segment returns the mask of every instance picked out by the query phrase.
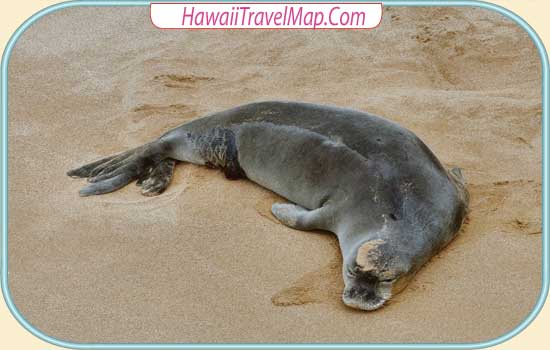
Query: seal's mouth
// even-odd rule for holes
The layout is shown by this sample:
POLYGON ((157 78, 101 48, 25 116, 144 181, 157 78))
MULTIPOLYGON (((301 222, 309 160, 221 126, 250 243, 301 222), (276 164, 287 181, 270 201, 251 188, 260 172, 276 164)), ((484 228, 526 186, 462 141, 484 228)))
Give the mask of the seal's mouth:
POLYGON ((344 303, 348 306, 357 309, 368 311, 372 311, 381 308, 389 298, 389 296, 384 295, 384 297, 378 296, 374 289, 375 288, 362 289, 364 288, 346 288, 343 293, 342 298, 344 303))

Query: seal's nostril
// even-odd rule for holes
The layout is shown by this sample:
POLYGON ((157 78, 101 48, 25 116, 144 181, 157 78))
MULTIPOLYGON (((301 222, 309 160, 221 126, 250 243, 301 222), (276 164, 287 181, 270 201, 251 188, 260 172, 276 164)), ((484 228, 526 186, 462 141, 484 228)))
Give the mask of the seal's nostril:
POLYGON ((386 301, 386 299, 378 297, 368 298, 364 297, 366 296, 352 298, 344 294, 343 300, 344 304, 351 308, 363 310, 368 311, 372 311, 378 309, 384 305, 386 301))

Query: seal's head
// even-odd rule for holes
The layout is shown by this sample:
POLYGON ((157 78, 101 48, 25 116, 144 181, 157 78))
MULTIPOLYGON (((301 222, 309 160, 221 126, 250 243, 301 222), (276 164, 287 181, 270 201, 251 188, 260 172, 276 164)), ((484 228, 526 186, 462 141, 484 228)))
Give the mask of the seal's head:
POLYGON ((343 300, 346 305, 355 308, 369 311, 380 308, 388 300, 394 295, 400 292, 408 283, 412 276, 410 265, 403 259, 399 257, 395 248, 389 243, 381 239, 373 239, 361 243, 355 251, 355 252, 346 258, 343 265, 343 272, 345 287, 343 294, 343 300))

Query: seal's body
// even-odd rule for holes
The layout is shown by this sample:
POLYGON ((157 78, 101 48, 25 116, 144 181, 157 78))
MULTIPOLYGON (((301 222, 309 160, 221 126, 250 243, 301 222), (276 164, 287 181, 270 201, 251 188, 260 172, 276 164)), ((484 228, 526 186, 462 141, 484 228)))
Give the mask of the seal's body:
POLYGON ((89 177, 92 184, 82 190, 81 195, 99 194, 113 191, 137 178, 146 195, 159 194, 168 185, 176 160, 222 168, 228 179, 247 178, 287 198, 296 204, 274 204, 271 211, 284 224, 301 230, 321 229, 336 233, 342 250, 345 287, 343 298, 347 305, 366 310, 376 309, 404 287, 417 270, 456 235, 466 213, 468 198, 460 171, 455 169, 448 173, 425 144, 411 132, 385 119, 353 110, 295 102, 262 102, 242 106, 198 119, 175 128, 151 143, 127 152, 98 161, 69 172, 70 176, 89 177))

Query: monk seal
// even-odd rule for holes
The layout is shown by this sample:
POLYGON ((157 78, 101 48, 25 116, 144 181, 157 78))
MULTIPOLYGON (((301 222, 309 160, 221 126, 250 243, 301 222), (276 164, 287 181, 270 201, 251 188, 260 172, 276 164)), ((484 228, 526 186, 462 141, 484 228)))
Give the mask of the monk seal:
POLYGON ((272 213, 282 223, 298 230, 325 230, 337 234, 343 259, 343 276, 345 287, 342 296, 343 302, 350 307, 366 310, 378 309, 405 287, 420 267, 456 236, 467 212, 468 195, 461 172, 458 168, 447 171, 423 142, 412 132, 384 118, 349 109, 305 103, 274 101, 248 104, 206 116, 176 127, 150 143, 122 153, 99 160, 68 172, 71 177, 86 177, 91 183, 80 191, 81 196, 96 195, 114 191, 137 179, 144 195, 158 195, 168 186, 177 160, 222 169, 228 179, 247 178, 293 202, 272 204, 272 213))

